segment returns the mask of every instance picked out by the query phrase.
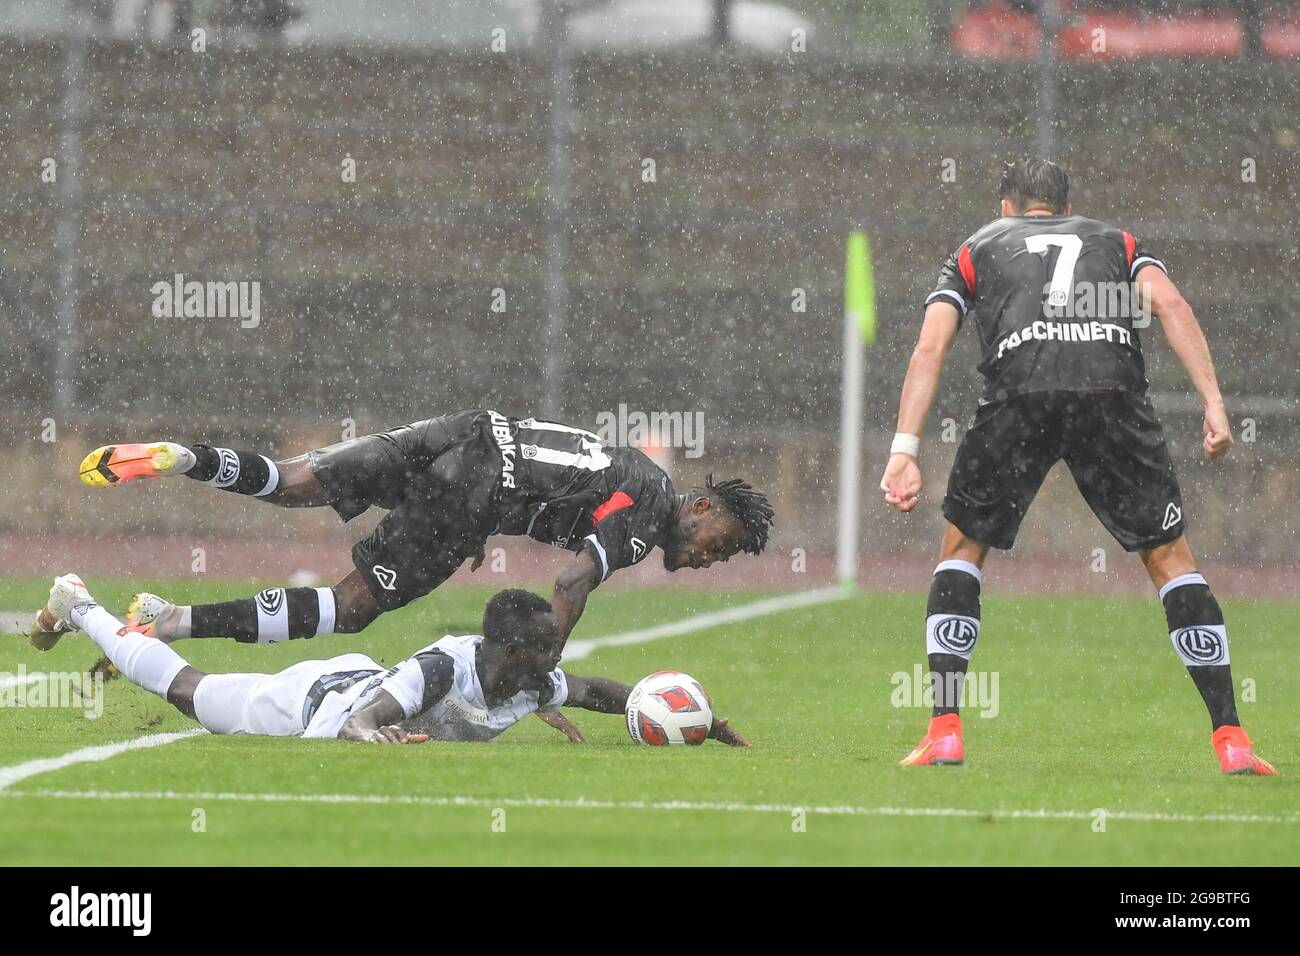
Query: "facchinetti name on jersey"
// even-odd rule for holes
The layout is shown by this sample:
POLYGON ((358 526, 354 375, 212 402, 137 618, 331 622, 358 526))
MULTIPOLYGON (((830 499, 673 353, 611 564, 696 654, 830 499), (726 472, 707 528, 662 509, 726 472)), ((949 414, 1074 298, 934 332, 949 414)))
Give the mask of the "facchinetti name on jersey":
POLYGON ((1004 353, 1030 341, 1088 342, 1107 341, 1132 346, 1132 331, 1120 325, 1095 321, 1080 323, 1065 323, 1037 320, 1030 325, 1003 338, 999 344, 996 357, 1000 359, 1004 353))
POLYGON ((492 432, 502 458, 502 487, 516 489, 515 474, 515 460, 517 453, 517 448, 508 419, 504 416, 494 411, 489 411, 492 427, 492 432))

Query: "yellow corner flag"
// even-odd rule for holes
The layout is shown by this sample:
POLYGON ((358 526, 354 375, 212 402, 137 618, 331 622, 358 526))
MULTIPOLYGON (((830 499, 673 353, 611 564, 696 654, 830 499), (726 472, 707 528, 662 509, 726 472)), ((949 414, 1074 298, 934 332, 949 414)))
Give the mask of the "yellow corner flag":
POLYGON ((875 292, 868 236, 861 230, 850 233, 847 245, 845 283, 845 309, 847 314, 857 321, 863 343, 868 346, 874 345, 876 335, 875 292))

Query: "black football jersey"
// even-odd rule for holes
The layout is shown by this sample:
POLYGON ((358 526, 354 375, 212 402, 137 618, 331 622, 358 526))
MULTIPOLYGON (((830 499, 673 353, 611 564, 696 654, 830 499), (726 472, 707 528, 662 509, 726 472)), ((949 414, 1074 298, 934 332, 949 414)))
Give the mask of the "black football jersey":
POLYGON ((502 458, 499 534, 527 535, 538 541, 574 551, 589 549, 602 571, 602 581, 617 570, 638 563, 655 547, 665 544, 677 507, 677 495, 667 474, 638 449, 605 446, 596 434, 574 427, 533 418, 513 419, 490 411, 493 437, 502 458))
POLYGON ((1166 268, 1134 235, 1107 223, 1075 215, 1005 217, 989 223, 966 240, 944 263, 937 285, 925 302, 950 301, 963 319, 974 317, 983 357, 979 369, 986 381, 985 400, 1000 400, 1015 394, 1042 391, 1114 390, 1141 393, 1148 387, 1138 330, 1150 321, 1137 297, 1133 279, 1144 265, 1166 268))

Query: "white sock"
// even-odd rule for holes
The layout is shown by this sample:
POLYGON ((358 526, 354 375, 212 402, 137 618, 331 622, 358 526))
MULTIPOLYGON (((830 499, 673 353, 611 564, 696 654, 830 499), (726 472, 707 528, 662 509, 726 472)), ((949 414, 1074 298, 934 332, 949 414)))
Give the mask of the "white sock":
POLYGON ((126 629, 124 624, 105 609, 96 604, 83 608, 74 608, 70 615, 73 624, 82 629, 105 653, 118 670, 135 684, 165 699, 168 690, 180 671, 189 665, 167 645, 158 640, 126 629))

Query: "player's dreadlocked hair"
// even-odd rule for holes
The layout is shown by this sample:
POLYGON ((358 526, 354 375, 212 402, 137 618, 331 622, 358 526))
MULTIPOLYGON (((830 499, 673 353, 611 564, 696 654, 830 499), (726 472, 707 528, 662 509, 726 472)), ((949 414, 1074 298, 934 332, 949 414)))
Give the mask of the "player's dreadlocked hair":
POLYGON ((711 473, 706 478, 706 488, 722 506, 724 510, 738 521, 743 529, 740 545, 745 552, 755 555, 760 554, 766 546, 770 527, 774 521, 774 510, 766 496, 741 479, 728 479, 715 484, 711 473))

